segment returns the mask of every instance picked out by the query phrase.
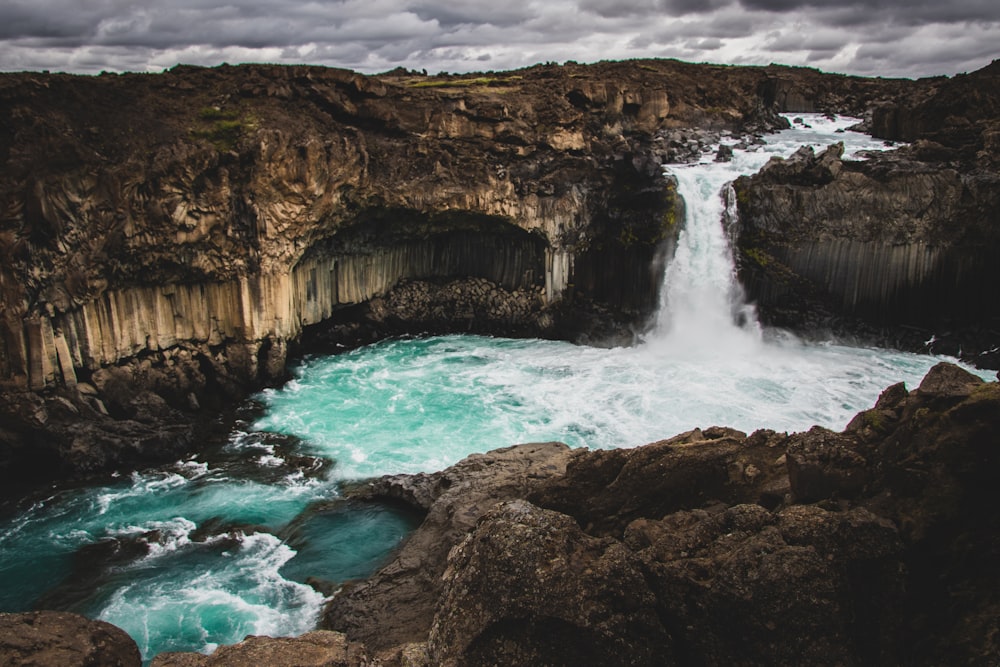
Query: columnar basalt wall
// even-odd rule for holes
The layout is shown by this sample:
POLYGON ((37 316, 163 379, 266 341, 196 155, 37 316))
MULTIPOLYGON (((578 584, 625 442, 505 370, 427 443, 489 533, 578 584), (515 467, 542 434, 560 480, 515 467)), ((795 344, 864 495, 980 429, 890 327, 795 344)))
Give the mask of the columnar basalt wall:
MULTIPOLYGON (((135 397, 150 391, 189 416, 282 376, 287 352, 306 326, 349 331, 351 318, 368 308, 365 340, 377 338, 383 326, 444 330, 452 313, 463 330, 554 336, 577 340, 628 342, 657 304, 662 262, 681 225, 680 205, 660 165, 669 160, 696 157, 722 132, 759 135, 783 124, 776 112, 798 108, 857 113, 910 96, 932 99, 943 83, 833 76, 802 68, 709 66, 652 60, 620 63, 545 65, 519 71, 433 77, 401 69, 373 77, 321 67, 178 67, 162 74, 89 77, 28 73, 0 75, 0 387, 13 390, 2 405, 16 420, 12 459, 20 460, 53 429, 35 403, 60 395, 77 408, 125 419, 136 411, 135 397), (433 304, 434 317, 419 317, 420 304, 433 304), (469 326, 495 316, 499 326, 469 326)), ((848 251, 802 245, 799 251, 773 255, 808 272, 835 272, 848 251)), ((963 211, 983 211, 993 181, 969 179, 965 163, 948 171, 969 190, 958 195, 963 211)), ((943 213, 956 190, 935 186, 929 210, 943 213)), ((915 182, 904 198, 920 202, 926 187, 915 182)), ((95 458, 86 465, 94 469, 128 457, 95 458)), ((838 238, 868 242, 850 232, 838 238)), ((981 229, 964 217, 963 229, 981 229)), ((761 252, 778 246, 760 241, 761 252)), ((880 282, 875 273, 860 283, 880 282)))
POLYGON ((352 254, 314 254, 299 261, 289 274, 258 276, 220 283, 136 287, 110 291, 72 311, 27 319, 21 329, 7 325, 0 376, 21 380, 34 390, 53 383, 77 384, 76 369, 91 371, 146 352, 168 349, 184 343, 220 346, 229 343, 259 343, 266 339, 294 339, 305 327, 331 318, 339 307, 358 304, 384 294, 401 280, 467 276, 485 278, 510 290, 536 286, 542 279, 544 267, 544 242, 523 232, 514 240, 471 232, 461 233, 372 249, 352 254))
POLYGON ((780 326, 834 328, 875 327, 885 331, 913 329, 914 342, 898 341, 908 347, 940 334, 968 330, 947 349, 934 350, 954 354, 961 352, 977 363, 997 363, 979 356, 997 346, 996 326, 1000 321, 1000 296, 986 286, 1000 283, 1000 268, 994 260, 1000 248, 1000 203, 997 173, 977 167, 957 169, 957 162, 944 166, 928 160, 928 154, 947 149, 921 143, 862 162, 841 160, 842 146, 832 146, 816 155, 809 148, 786 160, 774 159, 757 174, 735 182, 740 219, 738 246, 741 278, 765 319, 780 326))
MULTIPOLYGON (((889 325, 902 322, 927 327, 943 322, 964 323, 986 320, 998 311, 997 296, 980 287, 986 284, 1000 284, 1000 269, 992 258, 996 256, 991 250, 976 248, 953 249, 921 243, 893 244, 839 239, 775 248, 773 258, 796 274, 820 286, 831 295, 842 312, 860 316, 878 325, 889 325)), ((755 293, 762 302, 767 303, 780 296, 781 287, 763 280, 755 285, 755 293)))

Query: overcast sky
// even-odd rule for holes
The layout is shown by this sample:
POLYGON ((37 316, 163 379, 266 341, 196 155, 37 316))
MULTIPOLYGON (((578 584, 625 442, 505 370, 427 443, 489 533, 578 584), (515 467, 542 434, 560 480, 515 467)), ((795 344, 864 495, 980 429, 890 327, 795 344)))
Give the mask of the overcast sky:
POLYGON ((44 70, 91 73, 103 71, 160 71, 180 63, 204 65, 251 62, 323 64, 372 73, 399 67, 455 72, 511 69, 537 63, 656 57, 734 64, 784 63, 853 74, 912 77, 973 71, 1000 57, 1000 0, 612 0, 278 0, 48 0, 0 0, 0 70, 44 70))

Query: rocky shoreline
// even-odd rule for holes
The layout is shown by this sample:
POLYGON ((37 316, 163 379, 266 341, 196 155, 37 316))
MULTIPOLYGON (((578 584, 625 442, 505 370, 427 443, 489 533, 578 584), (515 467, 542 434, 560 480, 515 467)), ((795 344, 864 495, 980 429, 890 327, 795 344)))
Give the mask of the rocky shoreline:
MULTIPOLYGON (((387 566, 367 580, 347 584, 331 599, 321 629, 295 639, 254 637, 210 655, 167 653, 153 659, 154 667, 209 665, 466 665, 907 664, 994 664, 1000 657, 1000 615, 995 593, 1000 583, 1000 524, 995 513, 1000 425, 1000 385, 941 362, 910 392, 901 383, 885 389, 873 408, 860 412, 840 434, 817 427, 803 433, 742 432, 720 427, 699 429, 635 449, 573 450, 559 443, 527 444, 474 455, 439 473, 385 477, 344 489, 351 498, 404 503, 425 514, 423 522, 387 566)), ((134 641, 101 623, 54 612, 0 615, 0 660, 10 665, 140 664, 134 641)))

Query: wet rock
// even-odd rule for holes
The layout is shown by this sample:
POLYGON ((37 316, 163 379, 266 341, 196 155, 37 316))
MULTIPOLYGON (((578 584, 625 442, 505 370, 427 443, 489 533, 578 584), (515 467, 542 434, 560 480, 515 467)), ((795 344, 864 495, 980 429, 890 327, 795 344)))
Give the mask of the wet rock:
POLYGON ((496 503, 513 498, 522 498, 541 483, 564 472, 571 450, 562 443, 541 443, 516 446, 472 455, 443 471, 431 474, 389 476, 346 491, 352 496, 401 500, 427 512, 422 524, 410 537, 392 562, 368 580, 347 585, 329 604, 322 622, 323 627, 344 632, 353 640, 361 641, 372 650, 386 649, 398 644, 425 640, 441 589, 448 553, 496 503))
POLYGON ((730 162, 733 158, 733 148, 725 144, 721 144, 716 152, 715 161, 718 162, 730 162))
POLYGON ((137 645, 124 631, 106 622, 90 620, 76 614, 65 612, 43 611, 14 614, 0 614, 0 664, 10 667, 88 667, 96 665, 111 667, 139 667, 142 663, 137 645))

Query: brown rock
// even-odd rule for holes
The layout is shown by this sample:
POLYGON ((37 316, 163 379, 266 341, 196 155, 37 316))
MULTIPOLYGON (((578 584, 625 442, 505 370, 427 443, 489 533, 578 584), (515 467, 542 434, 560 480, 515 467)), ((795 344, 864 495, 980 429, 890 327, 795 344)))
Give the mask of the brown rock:
POLYGON ((295 638, 278 638, 250 636, 237 644, 221 647, 209 656, 190 653, 165 653, 154 658, 150 667, 359 667, 369 665, 367 656, 360 645, 350 642, 342 634, 328 631, 315 631, 295 638))
POLYGON ((652 595, 637 559, 617 540, 587 537, 573 520, 564 515, 540 509, 522 500, 502 503, 483 517, 472 533, 452 551, 444 578, 444 589, 428 642, 434 664, 451 665, 659 665, 672 663, 671 640, 658 620, 652 595))
POLYGON ((821 427, 815 426, 807 432, 792 435, 789 440, 786 456, 790 486, 797 502, 809 502, 832 498, 854 498, 864 489, 867 480, 866 459, 855 450, 856 442, 850 437, 830 431, 821 427))
POLYGON ((42 611, 14 614, 0 614, 0 666, 9 667, 139 667, 142 662, 137 645, 124 631, 106 622, 91 620, 76 614, 65 612, 42 611))
POLYGON ((353 640, 362 641, 372 650, 385 649, 401 643, 425 641, 442 586, 441 577, 445 570, 448 553, 496 503, 513 498, 522 498, 543 481, 562 474, 570 455, 570 448, 560 442, 520 445, 473 455, 439 473, 411 476, 391 476, 374 481, 368 489, 355 489, 353 493, 370 497, 385 497, 407 501, 428 512, 421 526, 413 533, 392 562, 366 581, 347 585, 329 604, 323 619, 323 627, 344 632, 353 640))
POLYGON ((953 364, 942 362, 932 367, 925 376, 918 387, 917 391, 921 398, 930 399, 959 400, 968 397, 974 389, 985 383, 981 378, 953 364))
POLYGON ((672 634, 680 664, 767 664, 771 665, 830 664, 892 664, 898 651, 897 625, 892 621, 899 613, 902 588, 898 562, 901 545, 892 525, 862 510, 834 514, 815 507, 789 508, 774 515, 759 506, 739 505, 714 513, 701 510, 674 513, 661 521, 639 520, 628 527, 624 543, 636 551, 645 564, 657 600, 659 617, 672 634))
POLYGON ((714 427, 703 430, 699 429, 639 448, 589 452, 582 450, 573 453, 564 476, 553 478, 528 496, 528 500, 542 507, 559 511, 572 516, 591 534, 620 535, 626 524, 639 517, 659 518, 675 510, 699 507, 715 502, 758 502, 763 494, 772 495, 781 484, 775 484, 778 477, 784 477, 784 471, 773 467, 772 462, 781 454, 780 445, 784 439, 761 434, 748 446, 744 433, 731 429, 714 427))

